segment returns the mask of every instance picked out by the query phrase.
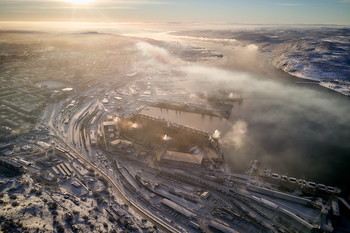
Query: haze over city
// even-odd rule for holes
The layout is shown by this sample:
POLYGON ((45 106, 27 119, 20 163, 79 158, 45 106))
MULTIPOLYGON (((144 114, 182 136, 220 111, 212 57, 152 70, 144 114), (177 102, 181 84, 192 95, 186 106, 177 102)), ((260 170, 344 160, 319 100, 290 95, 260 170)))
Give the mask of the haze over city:
POLYGON ((232 0, 204 1, 186 0, 0 0, 0 232, 211 232, 296 232, 350 232, 350 170, 350 104, 350 0, 302 0, 298 1, 260 0, 240 1, 232 0))

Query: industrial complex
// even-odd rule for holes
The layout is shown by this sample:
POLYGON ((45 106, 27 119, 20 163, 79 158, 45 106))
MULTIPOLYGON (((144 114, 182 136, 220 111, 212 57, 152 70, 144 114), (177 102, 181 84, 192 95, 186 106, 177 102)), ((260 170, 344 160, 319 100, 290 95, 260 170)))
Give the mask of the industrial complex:
MULTIPOLYGON (((314 232, 349 232, 349 200, 344 197, 340 189, 329 184, 321 184, 301 178, 281 175, 267 169, 260 169, 258 160, 247 164, 247 173, 231 171, 225 159, 218 127, 226 127, 227 121, 235 107, 244 104, 244 93, 228 88, 212 88, 209 84, 206 90, 194 90, 186 84, 186 78, 171 70, 153 71, 146 74, 131 65, 122 49, 119 53, 108 52, 112 58, 105 58, 100 73, 90 68, 88 77, 80 77, 78 71, 71 85, 49 86, 41 80, 22 82, 22 78, 11 77, 10 72, 0 79, 0 172, 0 227, 3 232, 210 232, 240 232, 244 233, 273 232, 305 233, 314 232), (107 72, 111 67, 118 67, 118 77, 107 72)), ((78 58, 90 65, 92 55, 88 56, 78 58)), ((61 84, 67 83, 68 77, 62 74, 61 84)), ((128 43, 121 42, 120 49, 128 43)), ((219 53, 214 59, 223 58, 219 53)))

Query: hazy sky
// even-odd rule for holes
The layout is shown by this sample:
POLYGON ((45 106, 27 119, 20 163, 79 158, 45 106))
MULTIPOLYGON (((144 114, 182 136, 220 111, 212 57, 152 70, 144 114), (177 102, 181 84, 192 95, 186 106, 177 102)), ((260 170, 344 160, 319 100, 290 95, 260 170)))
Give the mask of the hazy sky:
POLYGON ((234 23, 265 24, 331 24, 350 25, 350 0, 0 0, 0 20, 4 21, 21 20, 26 20, 31 21, 35 20, 76 21, 101 21, 105 22, 114 21, 171 22, 189 22, 234 23))

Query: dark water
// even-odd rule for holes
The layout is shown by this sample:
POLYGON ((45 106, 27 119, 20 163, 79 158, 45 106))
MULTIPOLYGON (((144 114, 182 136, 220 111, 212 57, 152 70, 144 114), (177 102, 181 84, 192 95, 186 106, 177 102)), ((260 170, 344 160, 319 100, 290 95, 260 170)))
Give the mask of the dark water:
POLYGON ((311 94, 304 96, 277 97, 268 95, 263 98, 254 98, 246 100, 244 104, 236 107, 229 120, 243 119, 248 123, 247 138, 247 143, 244 148, 232 151, 228 148, 227 153, 230 157, 232 167, 241 169, 244 162, 240 164, 239 161, 246 161, 253 159, 257 159, 262 162, 262 167, 272 169, 276 172, 321 183, 340 187, 346 195, 350 193, 350 182, 348 178, 350 174, 350 98, 340 95, 319 87, 293 86, 300 90, 293 94, 305 92, 311 94))
POLYGON ((217 129, 222 132, 222 139, 226 141, 223 145, 226 159, 230 165, 233 172, 241 172, 245 170, 252 159, 257 159, 262 163, 261 168, 269 168, 276 172, 316 182, 340 187, 345 194, 349 194, 349 182, 347 178, 350 174, 350 99, 317 86, 307 86, 287 82, 285 91, 267 91, 257 88, 246 92, 247 97, 242 104, 234 106, 231 116, 228 120, 216 117, 202 116, 204 115, 150 107, 143 110, 144 113, 204 130, 211 131, 217 129), (243 133, 233 127, 239 120, 247 125, 243 133), (230 144, 230 137, 242 137, 242 145, 230 144), (229 134, 233 129, 234 133, 229 134))

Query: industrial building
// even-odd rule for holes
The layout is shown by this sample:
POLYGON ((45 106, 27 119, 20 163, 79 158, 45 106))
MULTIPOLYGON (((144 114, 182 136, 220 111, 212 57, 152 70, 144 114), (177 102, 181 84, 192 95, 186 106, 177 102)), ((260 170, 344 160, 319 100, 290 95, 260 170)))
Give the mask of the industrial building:
POLYGON ((104 133, 105 134, 107 138, 113 138, 119 135, 117 128, 117 126, 116 122, 112 121, 107 121, 102 123, 103 127, 104 133))
POLYGON ((190 165, 201 166, 201 165, 203 161, 203 155, 199 154, 194 154, 184 153, 173 151, 165 151, 162 156, 159 162, 171 164, 186 165, 184 164, 190 165))
POLYGON ((24 170, 23 166, 20 164, 11 160, 4 158, 0 157, 0 166, 6 167, 7 168, 16 172, 22 173, 24 170))
POLYGON ((110 145, 114 147, 121 148, 129 148, 133 146, 133 143, 131 141, 119 139, 117 139, 115 140, 110 142, 110 145))
POLYGON ((109 142, 113 140, 119 136, 119 132, 117 128, 117 125, 115 121, 106 121, 102 123, 103 141, 106 148, 107 148, 107 142, 109 142))

